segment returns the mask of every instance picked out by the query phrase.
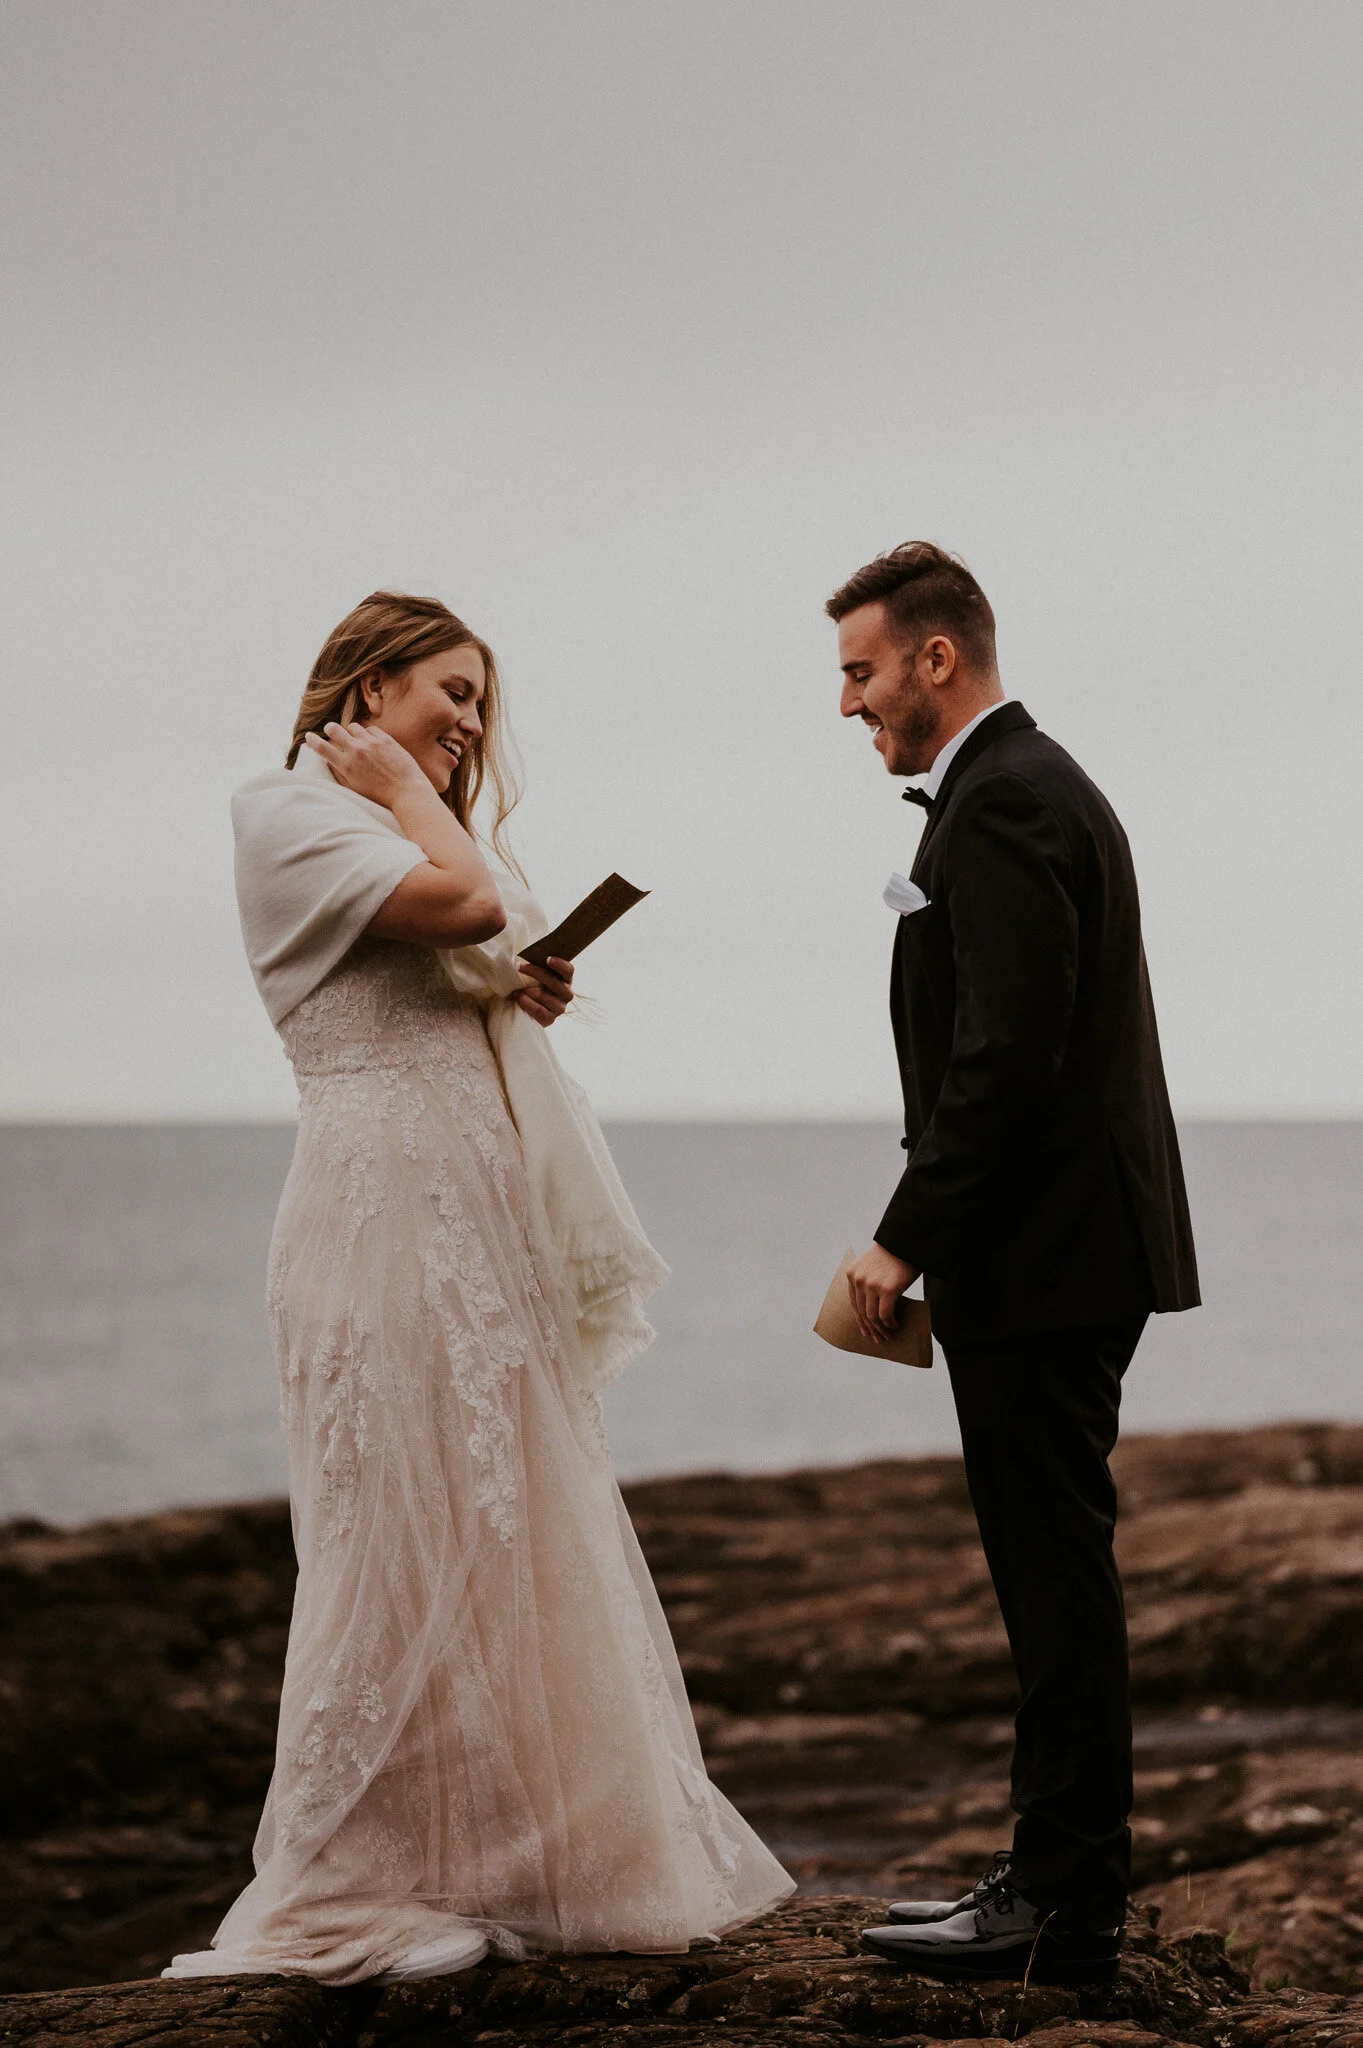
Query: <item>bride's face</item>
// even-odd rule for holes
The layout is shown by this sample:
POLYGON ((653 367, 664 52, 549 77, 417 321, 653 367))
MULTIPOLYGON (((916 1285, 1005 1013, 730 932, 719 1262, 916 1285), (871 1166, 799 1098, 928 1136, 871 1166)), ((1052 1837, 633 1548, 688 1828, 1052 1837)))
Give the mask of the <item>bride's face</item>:
POLYGON ((386 732, 409 752, 437 791, 443 794, 448 788, 462 753, 482 734, 480 708, 487 682, 482 657, 477 647, 467 645, 419 660, 403 676, 363 685, 367 722, 386 732))

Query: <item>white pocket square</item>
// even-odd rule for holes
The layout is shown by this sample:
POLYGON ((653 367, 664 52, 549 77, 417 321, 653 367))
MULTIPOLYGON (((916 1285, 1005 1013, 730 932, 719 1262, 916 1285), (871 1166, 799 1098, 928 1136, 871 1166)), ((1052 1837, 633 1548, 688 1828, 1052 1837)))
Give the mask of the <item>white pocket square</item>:
POLYGON ((891 875, 883 893, 883 902, 899 915, 908 915, 928 906, 930 900, 918 885, 894 871, 891 875))

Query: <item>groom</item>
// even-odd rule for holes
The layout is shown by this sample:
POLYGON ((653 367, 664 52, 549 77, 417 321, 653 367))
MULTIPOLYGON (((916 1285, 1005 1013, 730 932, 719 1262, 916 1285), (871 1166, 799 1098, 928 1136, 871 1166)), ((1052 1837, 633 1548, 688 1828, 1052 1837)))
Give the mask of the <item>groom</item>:
POLYGON ((927 813, 909 885, 898 877, 886 897, 901 909, 893 954, 891 1013, 905 1103, 907 1163, 871 1245, 850 1271, 852 1303, 865 1334, 882 1340, 893 1330, 900 1298, 921 1272, 953 1388, 969 1488, 1021 1688, 1012 1779, 1014 1845, 962 1900, 900 1903, 864 1938, 873 1949, 931 1975, 1078 1981, 1115 1975, 1130 1871, 1131 1740, 1128 1655, 1121 1586, 1111 1550, 1116 1503, 1107 1461, 1117 1436, 1121 1382, 1149 1314, 1195 1307, 1199 1299, 1191 1226, 1142 945, 1137 889, 1128 841, 1109 804, 1072 758, 1001 688, 991 605, 966 567, 935 545, 914 541, 877 558, 842 585, 825 607, 838 626, 842 716, 863 720, 891 776, 924 778, 903 794, 927 813))

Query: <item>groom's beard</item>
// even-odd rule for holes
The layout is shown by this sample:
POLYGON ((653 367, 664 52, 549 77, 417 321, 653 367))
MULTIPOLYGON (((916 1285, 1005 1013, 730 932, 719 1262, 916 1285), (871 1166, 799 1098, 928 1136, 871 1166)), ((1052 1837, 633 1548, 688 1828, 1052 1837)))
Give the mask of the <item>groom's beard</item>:
POLYGON ((893 722, 885 721, 894 749, 893 757, 885 763, 891 773, 908 776, 924 773, 929 769, 939 750, 940 707, 930 692, 907 670, 901 680, 901 691, 893 722))

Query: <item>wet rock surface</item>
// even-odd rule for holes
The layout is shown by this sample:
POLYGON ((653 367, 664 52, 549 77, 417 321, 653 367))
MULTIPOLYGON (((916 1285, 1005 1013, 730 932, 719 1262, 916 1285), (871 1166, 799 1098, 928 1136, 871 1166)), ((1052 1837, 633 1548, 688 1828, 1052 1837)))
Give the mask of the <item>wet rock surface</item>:
POLYGON ((0 1828, 0 1991, 0 2037, 133 2041, 168 2030, 207 2041, 412 2039, 679 2041, 1034 2038, 1056 2048, 1091 2040, 1144 2048, 1143 2035, 1238 2048, 1279 2040, 1363 2042, 1363 1820, 1363 1429, 1314 1425, 1128 1441, 1117 1453, 1138 1717, 1136 1847, 1140 1898, 1161 1907, 1165 1942, 1137 1928, 1124 1973, 1129 2006, 999 2014, 858 1952, 854 1933, 886 1895, 957 1890, 1006 1839, 1012 1674, 957 1461, 940 1457, 770 1478, 690 1477, 627 1488, 629 1504, 671 1619, 712 1772, 799 1879, 803 1895, 761 1929, 689 1958, 487 1967, 440 1985, 341 1995, 290 1982, 164 1986, 150 1979, 174 1950, 203 1946, 250 1870, 250 1843, 269 1771, 293 1573, 287 1509, 277 1503, 188 1511, 62 1532, 22 1523, 0 1532, 0 1828), (1242 1980, 1208 1934, 1180 1935, 1198 1924, 1221 1930, 1242 1980), (1139 2008, 1131 1987, 1144 1969, 1156 1988, 1139 2008))

